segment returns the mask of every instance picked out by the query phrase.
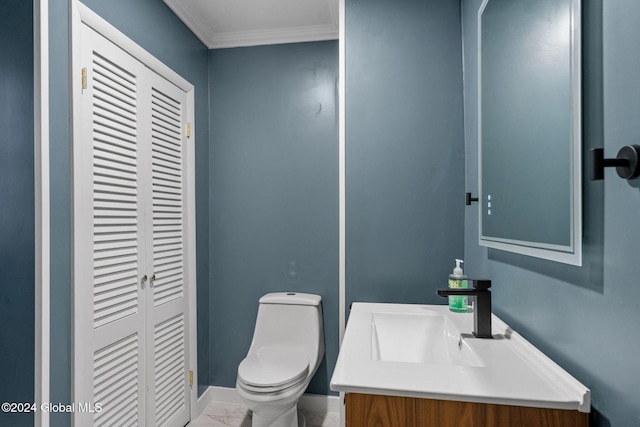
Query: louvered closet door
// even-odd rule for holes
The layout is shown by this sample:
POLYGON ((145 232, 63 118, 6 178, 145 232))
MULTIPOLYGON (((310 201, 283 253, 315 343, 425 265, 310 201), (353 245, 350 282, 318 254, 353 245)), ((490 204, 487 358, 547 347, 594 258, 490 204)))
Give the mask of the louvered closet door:
POLYGON ((188 408, 187 358, 185 341, 187 320, 185 313, 186 309, 184 260, 185 244, 184 240, 185 212, 184 158, 183 153, 186 97, 186 93, 156 74, 149 79, 151 104, 150 127, 151 131, 150 164, 151 190, 148 194, 151 198, 147 206, 147 232, 150 237, 147 252, 148 263, 151 267, 151 292, 147 301, 148 324, 147 335, 151 358, 147 369, 150 398, 147 402, 149 414, 153 414, 153 426, 184 426, 189 419, 188 408))
POLYGON ((141 84, 146 70, 139 62, 87 27, 82 28, 82 57, 87 69, 87 86, 82 97, 82 139, 74 142, 74 155, 80 159, 74 162, 74 295, 75 300, 74 339, 74 400, 101 405, 102 411, 93 413, 76 411, 74 415, 75 425, 145 425, 144 396, 145 338, 145 286, 139 279, 145 275, 146 252, 145 207, 141 198, 141 159, 144 155, 142 144, 144 130, 140 128, 141 84))
POLYGON ((74 401, 100 405, 100 412, 74 412, 75 426, 184 426, 189 420, 186 327, 187 323, 184 272, 184 190, 183 139, 186 93, 168 82, 89 27, 82 25, 82 61, 87 69, 87 86, 82 95, 82 138, 74 146, 74 401))

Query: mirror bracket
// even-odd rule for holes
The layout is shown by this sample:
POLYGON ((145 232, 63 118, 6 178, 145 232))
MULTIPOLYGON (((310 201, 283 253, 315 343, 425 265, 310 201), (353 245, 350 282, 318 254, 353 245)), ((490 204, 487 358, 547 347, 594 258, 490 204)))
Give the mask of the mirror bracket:
POLYGON ((604 159, 604 148, 590 149, 590 180, 600 180, 604 179, 604 168, 609 167, 615 167, 619 177, 629 180, 640 176, 640 164, 639 160, 640 154, 640 145, 626 145, 620 149, 615 159, 604 159))

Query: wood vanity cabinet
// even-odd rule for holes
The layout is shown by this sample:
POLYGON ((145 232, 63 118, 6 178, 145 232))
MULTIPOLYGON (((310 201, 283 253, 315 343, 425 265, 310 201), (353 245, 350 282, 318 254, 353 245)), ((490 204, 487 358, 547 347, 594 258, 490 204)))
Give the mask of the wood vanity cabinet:
POLYGON ((346 397, 346 427, 517 427, 589 427, 589 414, 573 410, 565 410, 476 403, 437 400, 390 396, 348 393, 346 397))

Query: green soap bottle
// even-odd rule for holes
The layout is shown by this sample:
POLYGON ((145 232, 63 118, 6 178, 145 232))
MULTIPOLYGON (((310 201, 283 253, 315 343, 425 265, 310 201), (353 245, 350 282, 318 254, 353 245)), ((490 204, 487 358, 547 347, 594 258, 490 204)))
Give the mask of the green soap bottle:
MULTIPOLYGON (((467 281, 462 279, 464 276, 462 268, 459 265, 465 261, 459 259, 455 259, 456 266, 453 270, 453 274, 449 275, 449 279, 448 284, 450 289, 461 288, 467 288, 467 281)), ((455 312, 463 313, 468 311, 468 296, 448 296, 449 307, 450 311, 455 312)))

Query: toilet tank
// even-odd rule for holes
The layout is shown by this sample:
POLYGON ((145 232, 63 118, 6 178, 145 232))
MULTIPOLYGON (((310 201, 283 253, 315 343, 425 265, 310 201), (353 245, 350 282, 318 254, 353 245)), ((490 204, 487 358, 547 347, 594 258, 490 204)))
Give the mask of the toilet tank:
POLYGON ((283 345, 295 347, 308 353, 310 376, 315 372, 324 353, 324 337, 321 299, 319 295, 292 292, 269 293, 260 299, 253 337, 249 352, 256 352, 263 346, 283 345))

